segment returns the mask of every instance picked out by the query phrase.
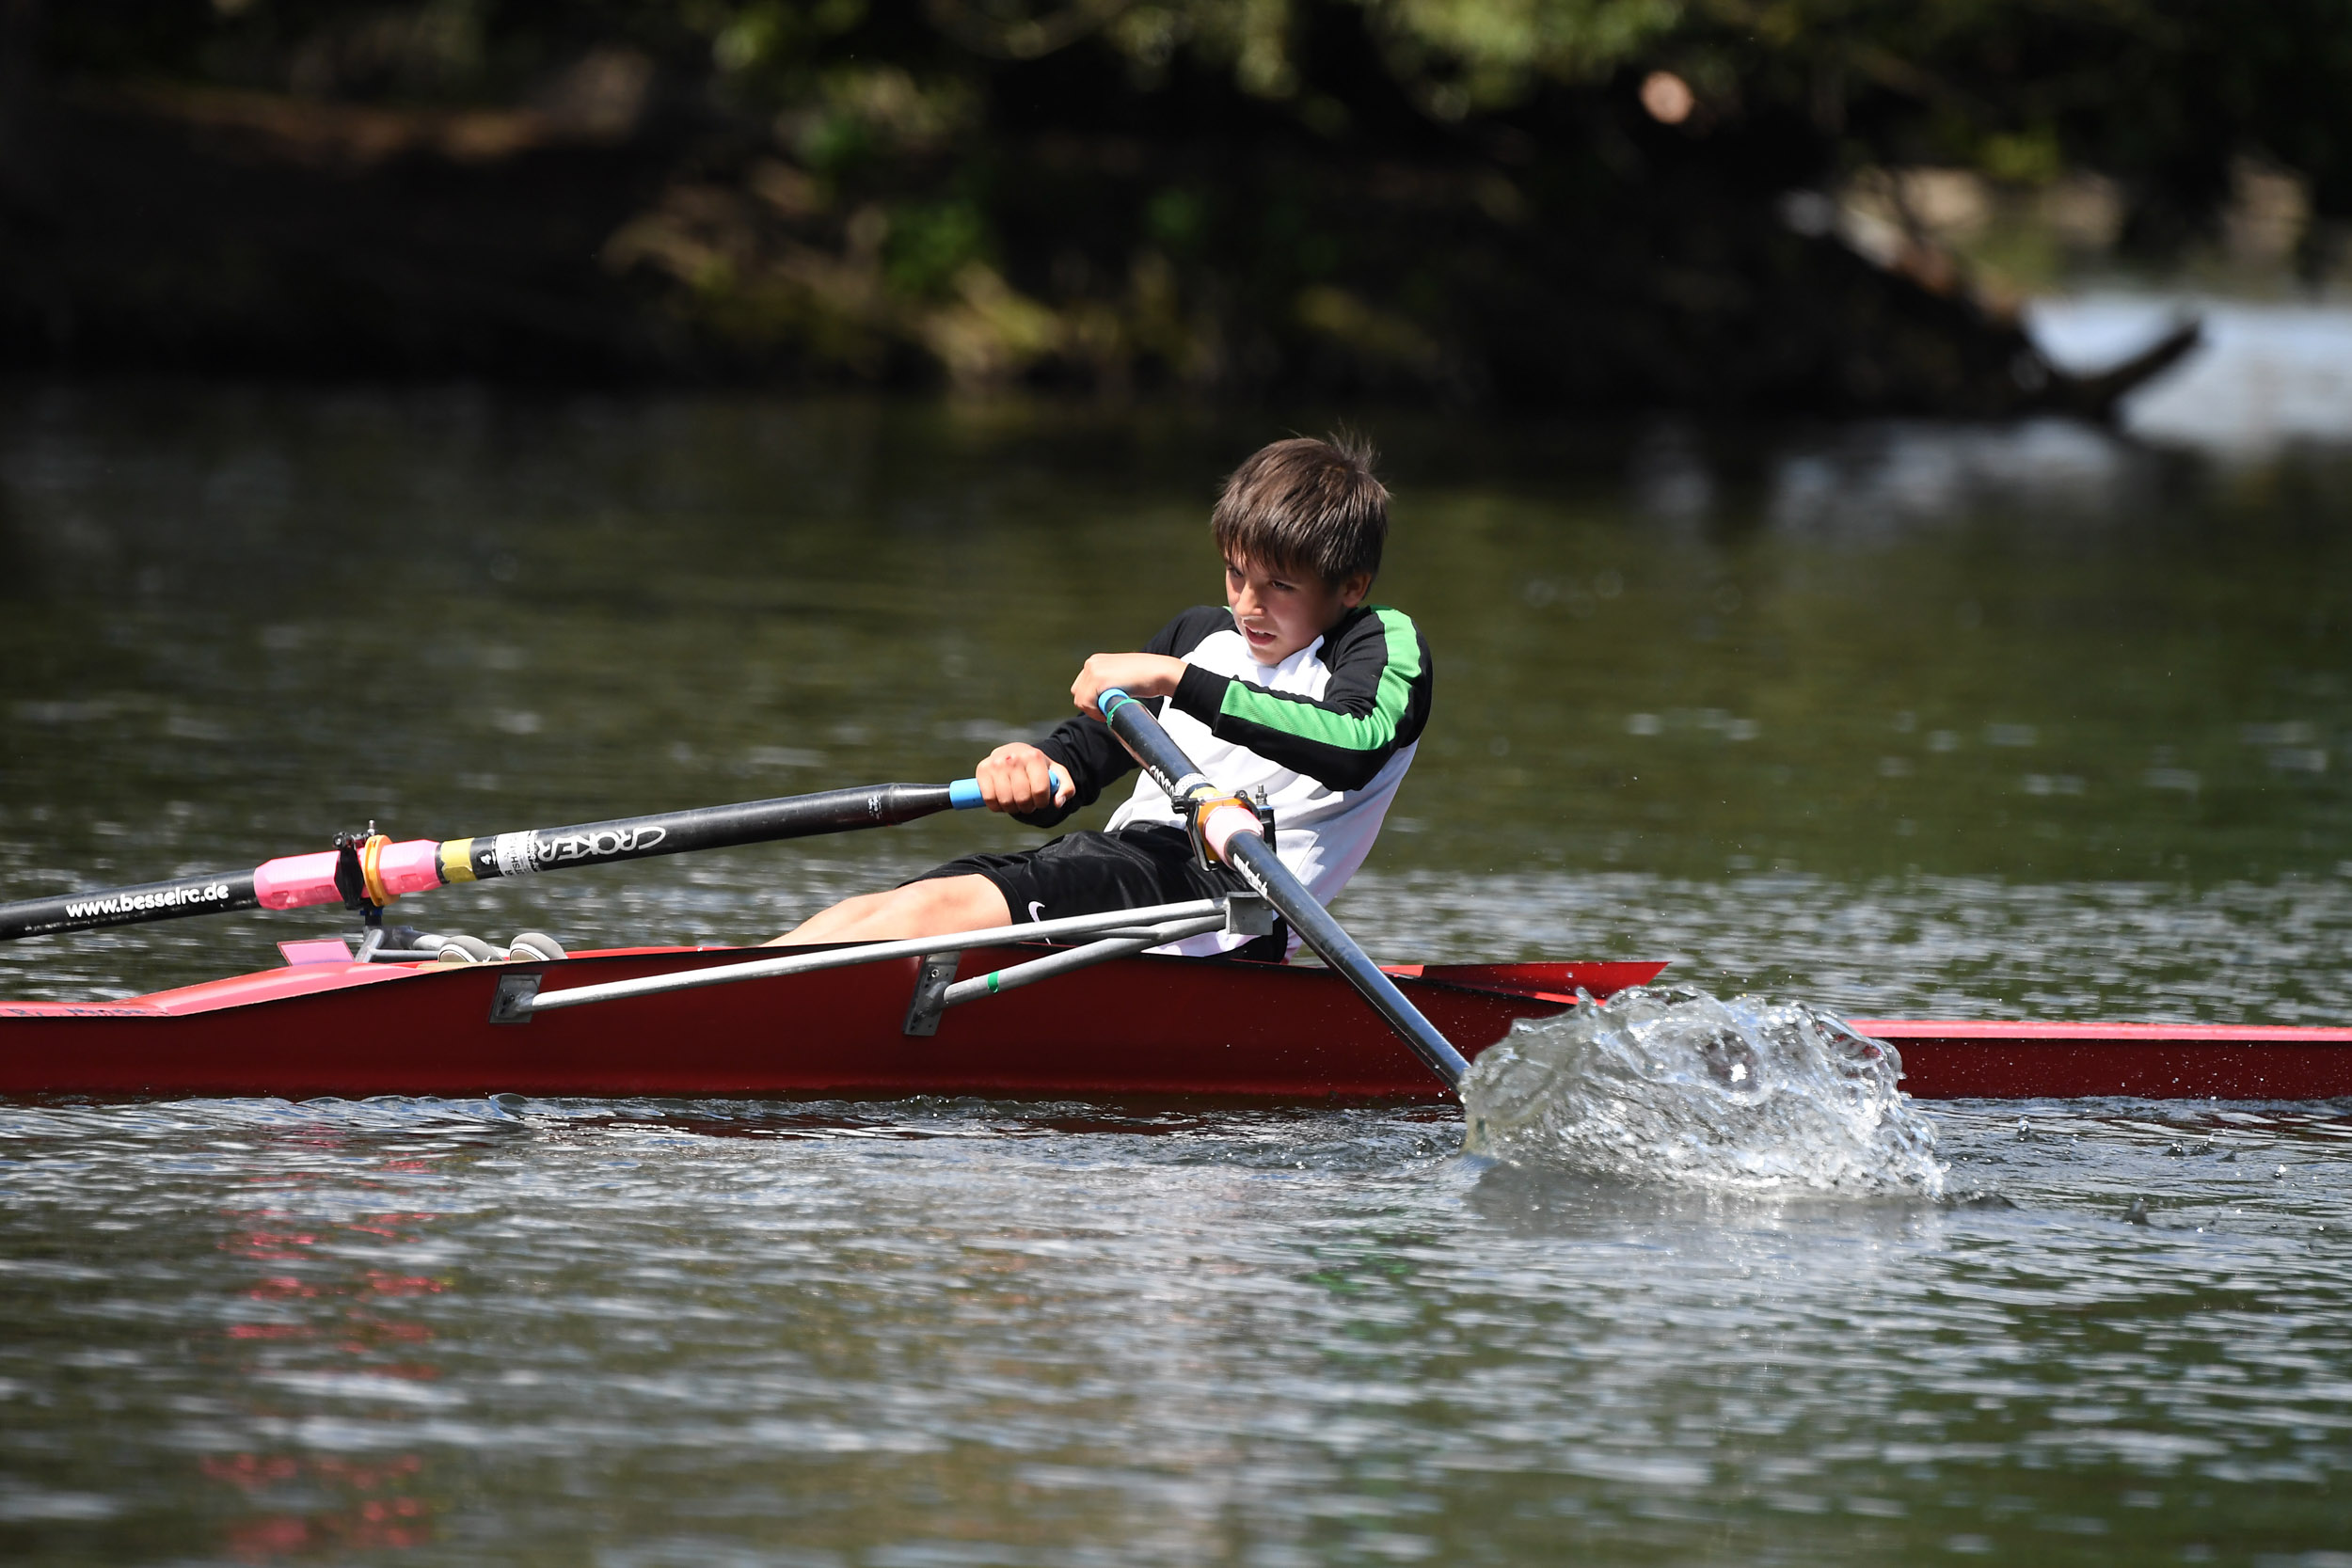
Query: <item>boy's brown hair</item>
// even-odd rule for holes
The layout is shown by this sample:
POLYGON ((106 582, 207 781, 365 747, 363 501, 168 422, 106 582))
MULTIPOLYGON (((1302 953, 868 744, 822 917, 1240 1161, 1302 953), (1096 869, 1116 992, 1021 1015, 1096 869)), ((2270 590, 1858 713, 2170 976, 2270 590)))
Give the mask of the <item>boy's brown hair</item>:
POLYGON ((1388 529, 1388 492, 1373 472, 1376 452, 1362 439, 1343 433, 1326 440, 1296 437, 1273 442, 1252 454, 1229 477, 1213 513, 1212 529, 1217 546, 1227 560, 1243 559, 1273 570, 1312 573, 1335 587, 1359 572, 1377 576, 1388 529))

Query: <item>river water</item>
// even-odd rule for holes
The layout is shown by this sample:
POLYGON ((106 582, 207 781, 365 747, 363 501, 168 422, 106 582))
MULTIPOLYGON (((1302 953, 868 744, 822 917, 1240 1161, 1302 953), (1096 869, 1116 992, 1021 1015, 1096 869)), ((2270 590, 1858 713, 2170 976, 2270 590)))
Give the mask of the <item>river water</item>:
MULTIPOLYGON (((1055 1104, 495 1101, 0 1106, 0 1550, 21 1560, 961 1564, 1917 1560, 2352 1562, 2352 1116, 2337 1106, 1962 1101, 1927 1108, 1939 1191, 1727 1191, 1679 1172, 1463 1153, 1459 1112, 1055 1104)), ((1581 426, 1354 412, 1387 447, 1398 526, 1378 595, 1420 619, 1438 657, 1438 717, 1373 863, 1337 909, 1380 958, 1667 958, 1687 985, 1853 1013, 2345 1022, 2352 1002, 2352 440, 2186 441, 2176 410, 2137 436, 2067 425, 1581 426)), ((997 740, 1051 724, 1075 663, 1217 592, 1204 519, 1218 474, 1263 438, 1330 418, 705 397, 612 399, 138 384, 0 390, 0 898, 256 863, 373 818, 397 836, 456 836, 892 778, 952 778, 997 740)), ((578 943, 757 939, 835 896, 1022 832, 961 816, 896 831, 431 895, 409 919, 499 938, 533 926, 578 943)), ((0 948, 0 996, 121 996, 271 963, 273 941, 335 929, 331 916, 245 916, 0 948)))

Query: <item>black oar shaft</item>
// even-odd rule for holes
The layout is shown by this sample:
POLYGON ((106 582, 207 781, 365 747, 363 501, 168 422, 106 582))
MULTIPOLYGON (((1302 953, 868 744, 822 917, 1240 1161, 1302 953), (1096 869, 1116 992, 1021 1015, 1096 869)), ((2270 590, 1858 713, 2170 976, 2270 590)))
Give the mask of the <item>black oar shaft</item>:
POLYGON ((1228 843, 1226 857, 1238 872, 1284 914, 1304 943, 1347 979, 1450 1090, 1458 1091, 1469 1068, 1467 1060, 1380 970, 1279 858, 1263 838, 1237 835, 1228 843))
POLYGON ((240 873, 212 874, 83 894, 50 896, 0 905, 0 941, 252 909, 260 906, 252 871, 240 873))
MULTIPOLYGON (((391 896, 457 881, 479 880, 898 824, 947 810, 979 804, 977 785, 966 780, 953 785, 893 784, 468 839, 421 840, 390 847, 399 867, 384 883, 391 896)), ((337 883, 338 855, 332 851, 276 859, 256 869, 0 904, 0 941, 251 909, 319 907, 342 901, 348 893, 337 883)))
POLYGON ((441 861, 449 880, 492 879, 898 824, 951 808, 950 786, 893 784, 584 824, 444 842, 441 861))
MULTIPOLYGON (((1449 1089, 1458 1091, 1469 1063, 1368 957, 1262 837, 1241 832, 1227 841, 1222 851, 1229 863, 1285 917, 1306 945, 1348 980, 1449 1089)), ((1097 699, 1102 712, 1115 734, 1171 801, 1201 800, 1218 794, 1144 705, 1113 689, 1097 699)))

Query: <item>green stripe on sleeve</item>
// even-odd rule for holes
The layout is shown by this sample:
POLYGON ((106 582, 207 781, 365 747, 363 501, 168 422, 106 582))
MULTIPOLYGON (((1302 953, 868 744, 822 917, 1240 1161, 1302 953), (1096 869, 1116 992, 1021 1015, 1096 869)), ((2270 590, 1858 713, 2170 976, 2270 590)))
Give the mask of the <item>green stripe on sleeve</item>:
POLYGON ((1372 712, 1359 718, 1340 714, 1304 701, 1285 699, 1239 679, 1228 683, 1219 717, 1233 718, 1341 750, 1371 752, 1391 744, 1407 711, 1412 685, 1421 673, 1418 637, 1409 616, 1388 607, 1375 607, 1372 611, 1383 627, 1387 659, 1378 681, 1372 712))

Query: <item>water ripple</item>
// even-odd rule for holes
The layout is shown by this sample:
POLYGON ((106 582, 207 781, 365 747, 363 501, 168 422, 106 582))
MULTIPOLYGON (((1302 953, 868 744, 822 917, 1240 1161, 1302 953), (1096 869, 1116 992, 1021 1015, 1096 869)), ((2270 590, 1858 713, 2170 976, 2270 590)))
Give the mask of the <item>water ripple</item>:
POLYGON ((882 1561, 975 1544, 1039 1562, 1185 1562, 1222 1558, 1535 1560, 1571 1537, 1606 1560, 1712 1554, 1861 1562, 1937 1553, 1958 1533, 2015 1556, 2131 1541, 2165 1551, 2253 1536, 2298 1551, 2333 1540, 2352 1415, 2352 1183, 2346 1108, 2115 1102, 1939 1105, 1934 1120, 1955 1198, 1865 1205, 1640 1183, 1457 1154, 1460 1122, 1438 1110, 1272 1111, 970 1102, 553 1101, 511 1099, 0 1107, 0 1528, 35 1560, 142 1560, 161 1549, 229 1560, 294 1535, 451 1562, 515 1553, 656 1561, 703 1541, 707 1560, 882 1561))

